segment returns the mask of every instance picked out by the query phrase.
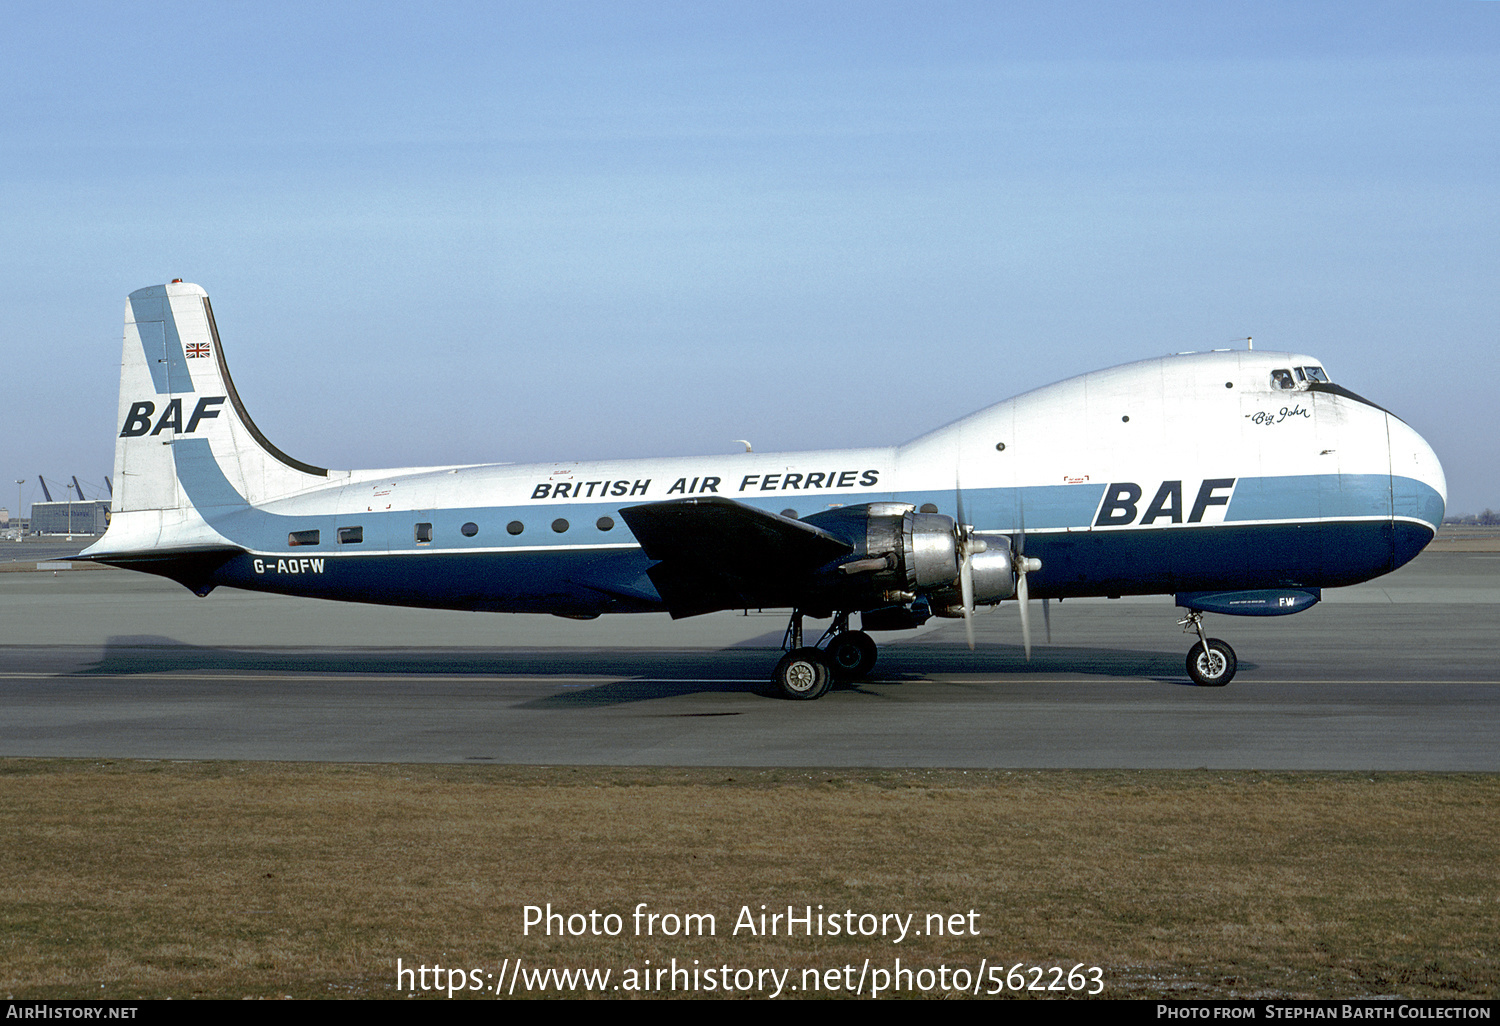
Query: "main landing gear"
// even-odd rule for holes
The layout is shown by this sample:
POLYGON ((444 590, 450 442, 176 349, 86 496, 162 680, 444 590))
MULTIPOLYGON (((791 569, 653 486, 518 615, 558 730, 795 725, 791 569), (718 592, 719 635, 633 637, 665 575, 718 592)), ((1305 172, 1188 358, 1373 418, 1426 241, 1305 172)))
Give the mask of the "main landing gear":
POLYGON ((822 696, 836 680, 841 682, 861 679, 869 673, 877 660, 877 645, 866 632, 849 630, 847 612, 839 613, 818 643, 824 647, 802 645, 802 610, 793 610, 784 638, 783 648, 788 650, 773 670, 773 681, 786 698, 812 700, 822 696))
POLYGON ((1190 609, 1186 617, 1179 621, 1185 632, 1196 631, 1200 641, 1192 647, 1187 655, 1186 668, 1190 677, 1200 686, 1225 686, 1232 680, 1237 670, 1237 659, 1234 650, 1225 642, 1220 639, 1206 637, 1202 625, 1202 612, 1190 609))

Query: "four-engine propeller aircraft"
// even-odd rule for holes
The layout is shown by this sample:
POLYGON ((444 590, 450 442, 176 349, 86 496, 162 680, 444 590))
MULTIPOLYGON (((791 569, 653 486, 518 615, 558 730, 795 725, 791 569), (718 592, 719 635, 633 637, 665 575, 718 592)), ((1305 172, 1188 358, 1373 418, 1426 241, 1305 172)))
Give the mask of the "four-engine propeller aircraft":
POLYGON ((1017 599, 1029 658, 1028 598, 1173 594, 1197 637, 1186 670, 1201 685, 1225 685, 1236 673, 1234 650, 1203 632, 1202 614, 1281 615, 1306 610, 1326 587, 1354 584, 1391 571, 1413 558, 1434 536, 1447 502, 1443 471, 1430 446, 1399 418, 1333 382, 1312 356, 1259 351, 1222 351, 1151 359, 1076 377, 1014 397, 896 447, 770 454, 334 472, 287 457, 257 430, 232 383, 207 295, 199 286, 176 281, 131 293, 126 307, 112 518, 107 533, 82 558, 167 576, 203 596, 221 586, 371 603, 591 617, 604 613, 668 611, 674 618, 744 607, 792 609, 776 683, 789 698, 816 699, 834 680, 865 676, 877 658, 870 632, 916 628, 934 615, 970 620, 977 605, 1017 599), (802 643, 803 616, 833 619, 822 648, 802 643))

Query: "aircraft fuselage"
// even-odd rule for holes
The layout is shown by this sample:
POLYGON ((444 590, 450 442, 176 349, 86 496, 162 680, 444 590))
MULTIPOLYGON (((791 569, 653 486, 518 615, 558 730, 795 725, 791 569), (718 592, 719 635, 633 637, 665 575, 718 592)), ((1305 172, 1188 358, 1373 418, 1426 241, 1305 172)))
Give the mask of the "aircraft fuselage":
POLYGON ((1318 589, 1365 581, 1407 563, 1434 536, 1444 511, 1446 482, 1433 450, 1399 418, 1328 380, 1316 358, 1289 353, 1234 351, 1168 356, 1089 373, 1019 395, 897 446, 867 449, 332 472, 287 457, 261 436, 233 388, 206 295, 195 286, 176 284, 132 293, 127 315, 118 425, 115 511, 109 531, 87 556, 175 578, 201 594, 222 586, 362 602, 575 616, 668 610, 676 616, 749 604, 852 612, 901 607, 942 615, 1017 595, 1050 598, 1139 594, 1209 595, 1189 608, 1251 613, 1255 603, 1221 596, 1282 589, 1262 602, 1262 614, 1294 612, 1317 600, 1318 589), (960 578, 987 549, 1000 564, 965 601, 960 578), (946 554, 917 551, 944 535, 934 524, 951 528, 946 554), (949 576, 939 580, 917 563, 944 558, 949 576))

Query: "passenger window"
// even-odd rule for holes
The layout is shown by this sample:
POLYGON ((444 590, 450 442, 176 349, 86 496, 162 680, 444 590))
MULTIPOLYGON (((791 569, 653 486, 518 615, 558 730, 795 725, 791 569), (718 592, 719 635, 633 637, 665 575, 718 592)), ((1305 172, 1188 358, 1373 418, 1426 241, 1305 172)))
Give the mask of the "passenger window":
POLYGON ((1271 384, 1274 389, 1295 389, 1295 383, 1292 377, 1290 370, 1284 369, 1276 369, 1271 372, 1271 384))
POLYGON ((432 523, 419 523, 414 526, 414 539, 417 544, 429 544, 432 540, 432 523))
POLYGON ((338 540, 339 544, 357 544, 362 543, 362 527, 357 526, 353 527, 338 528, 338 540))
POLYGON ((304 530, 290 533, 288 537, 288 546, 293 547, 320 544, 320 530, 304 530))

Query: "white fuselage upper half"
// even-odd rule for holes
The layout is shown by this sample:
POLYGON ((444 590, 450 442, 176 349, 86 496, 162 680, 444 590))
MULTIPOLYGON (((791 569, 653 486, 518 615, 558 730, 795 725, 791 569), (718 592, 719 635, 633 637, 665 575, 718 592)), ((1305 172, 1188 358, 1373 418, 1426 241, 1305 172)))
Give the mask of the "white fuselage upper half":
MULTIPOLYGON (((682 457, 355 471, 335 482, 262 504, 262 509, 288 516, 452 509, 500 508, 541 517, 538 527, 577 508, 592 513, 648 502, 712 494, 799 517, 858 502, 894 500, 931 503, 951 512, 961 491, 985 518, 971 518, 981 531, 1094 529, 1094 507, 1078 522, 1021 524, 1026 504, 1007 510, 983 497, 995 491, 1055 488, 1093 490, 1113 482, 1189 481, 1195 489, 1205 479, 1399 475, 1424 484, 1446 501, 1444 473, 1431 447, 1404 422, 1369 404, 1325 392, 1272 387, 1273 371, 1321 364, 1312 356, 1258 351, 1171 355, 1086 374, 1010 398, 896 447, 682 457)), ((1216 504, 1207 514, 1219 521, 1227 507, 1216 504)), ((1302 510, 1275 519, 1303 519, 1310 511, 1302 510)))

